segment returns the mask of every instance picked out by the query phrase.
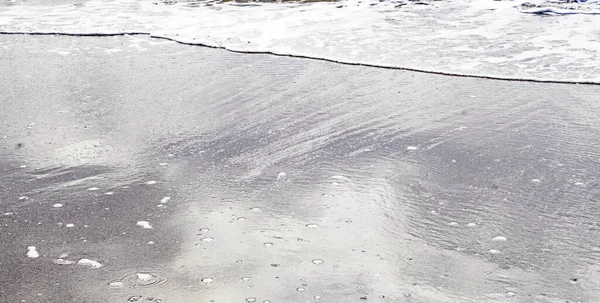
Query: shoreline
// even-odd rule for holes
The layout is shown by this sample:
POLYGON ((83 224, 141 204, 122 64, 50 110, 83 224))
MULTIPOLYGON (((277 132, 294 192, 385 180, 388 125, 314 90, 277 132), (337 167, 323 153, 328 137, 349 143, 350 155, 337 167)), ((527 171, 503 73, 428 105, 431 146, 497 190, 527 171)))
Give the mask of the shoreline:
POLYGON ((126 36, 147 36, 153 39, 157 39, 171 41, 183 45, 204 47, 218 49, 222 49, 230 52, 242 54, 250 54, 271 55, 280 57, 284 57, 306 59, 334 63, 351 66, 357 66, 393 70, 397 70, 444 76, 455 77, 494 80, 502 81, 534 83, 563 84, 583 85, 600 86, 600 82, 588 81, 567 81, 539 79, 515 78, 496 76, 486 76, 445 72, 406 67, 401 67, 361 63, 340 61, 331 59, 299 55, 284 54, 268 51, 249 51, 233 50, 228 48, 195 42, 185 41, 170 37, 151 34, 152 33, 136 32, 102 33, 74 33, 52 32, 12 32, 0 31, 0 35, 19 35, 42 36, 58 36, 81 37, 103 37, 126 36))

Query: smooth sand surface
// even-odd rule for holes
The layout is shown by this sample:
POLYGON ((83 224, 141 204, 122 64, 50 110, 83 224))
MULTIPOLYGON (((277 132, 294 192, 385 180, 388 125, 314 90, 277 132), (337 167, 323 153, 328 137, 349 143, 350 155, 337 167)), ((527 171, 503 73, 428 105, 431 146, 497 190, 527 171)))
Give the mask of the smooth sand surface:
POLYGON ((430 302, 598 302, 600 270, 599 197, 600 86, 538 84, 458 78, 261 55, 245 55, 140 37, 111 37, 101 38, 0 35, 0 302, 430 302))

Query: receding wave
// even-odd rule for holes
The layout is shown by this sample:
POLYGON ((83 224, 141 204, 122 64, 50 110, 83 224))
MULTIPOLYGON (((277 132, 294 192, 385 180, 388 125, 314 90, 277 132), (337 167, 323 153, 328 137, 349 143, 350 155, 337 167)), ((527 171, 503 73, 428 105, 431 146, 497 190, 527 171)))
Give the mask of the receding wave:
POLYGON ((143 34, 189 44, 222 48, 239 52, 262 53, 313 58, 345 63, 404 69, 455 75, 515 80, 600 84, 600 20, 600 16, 593 14, 600 5, 595 0, 577 6, 557 7, 513 1, 406 1, 350 0, 338 2, 300 3, 254 3, 250 4, 202 2, 184 3, 123 0, 110 0, 58 5, 5 5, 0 12, 0 34, 58 34, 82 36, 97 36, 143 34))

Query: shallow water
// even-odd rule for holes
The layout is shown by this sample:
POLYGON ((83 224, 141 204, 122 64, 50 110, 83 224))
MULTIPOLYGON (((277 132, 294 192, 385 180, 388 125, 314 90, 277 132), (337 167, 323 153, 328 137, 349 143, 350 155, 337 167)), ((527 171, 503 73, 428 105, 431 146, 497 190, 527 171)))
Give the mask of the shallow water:
POLYGON ((76 38, 63 37, 1 36, 0 155, 0 302, 359 302, 592 302, 600 300, 596 282, 599 276, 600 240, 596 202, 600 196, 597 139, 600 134, 598 86, 541 84, 457 78, 260 55, 244 55, 139 37, 76 38), (33 258, 30 246, 40 255, 33 258))
MULTIPOLYGON (((347 63, 410 69, 432 72, 485 77, 600 84, 600 31, 600 15, 584 15, 552 16, 521 13, 518 6, 524 2, 549 3, 541 0, 512 1, 448 0, 444 1, 368 0, 352 0, 318 3, 214 3, 210 1, 169 1, 137 0, 67 1, 63 3, 52 1, 47 4, 17 0, 8 2, 0 2, 0 33, 21 33, 86 35, 141 34, 192 44, 211 46, 241 52, 267 52, 283 55, 308 57, 347 63)), ((579 12, 600 12, 600 2, 588 1, 568 6, 584 7, 579 12)))

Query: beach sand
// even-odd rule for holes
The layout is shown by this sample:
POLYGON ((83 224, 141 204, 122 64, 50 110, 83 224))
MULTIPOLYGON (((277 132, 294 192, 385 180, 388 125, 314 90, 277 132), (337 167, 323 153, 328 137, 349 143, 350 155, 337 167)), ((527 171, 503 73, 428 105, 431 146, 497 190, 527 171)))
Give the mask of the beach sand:
POLYGON ((146 37, 73 37, 2 35, 0 43, 0 302, 399 302, 600 302, 597 280, 600 272, 599 189, 600 87, 500 81, 441 76, 264 55, 237 54, 221 50, 187 46, 146 37))

